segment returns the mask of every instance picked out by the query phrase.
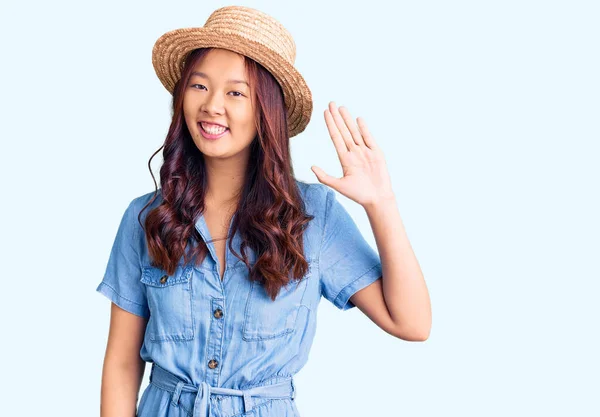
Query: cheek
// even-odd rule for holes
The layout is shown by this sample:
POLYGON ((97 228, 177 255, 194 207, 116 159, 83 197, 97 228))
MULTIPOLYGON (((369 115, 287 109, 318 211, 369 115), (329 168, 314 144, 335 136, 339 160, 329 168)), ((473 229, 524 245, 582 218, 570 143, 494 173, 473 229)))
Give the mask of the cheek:
POLYGON ((187 123, 189 124, 192 120, 195 120, 195 117, 188 105, 187 107, 184 101, 183 108, 183 115, 186 122, 187 123))
POLYGON ((249 106, 248 105, 240 115, 239 118, 240 121, 245 127, 250 128, 254 128, 254 123, 255 118, 254 113, 251 107, 249 106))
POLYGON ((193 134, 194 131, 197 130, 197 126, 196 124, 195 117, 188 116, 187 114, 184 114, 184 119, 187 127, 190 134, 193 134))

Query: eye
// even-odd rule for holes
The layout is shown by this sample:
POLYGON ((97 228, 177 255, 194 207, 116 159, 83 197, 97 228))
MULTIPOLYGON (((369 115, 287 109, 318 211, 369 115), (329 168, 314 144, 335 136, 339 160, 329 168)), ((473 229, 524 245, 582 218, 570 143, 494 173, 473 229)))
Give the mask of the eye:
MULTIPOLYGON (((242 97, 244 96, 241 92, 237 91, 231 91, 231 93, 234 93, 234 97, 242 97)), ((195 88, 197 86, 201 87, 199 89, 203 88, 207 88, 204 85, 200 84, 193 84, 189 86, 193 88, 195 88)))

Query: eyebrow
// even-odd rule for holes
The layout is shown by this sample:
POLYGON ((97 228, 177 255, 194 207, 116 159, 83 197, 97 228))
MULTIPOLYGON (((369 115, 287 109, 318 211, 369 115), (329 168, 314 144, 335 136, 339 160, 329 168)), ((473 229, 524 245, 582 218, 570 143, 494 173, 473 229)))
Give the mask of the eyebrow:
MULTIPOLYGON (((226 83, 246 84, 249 88, 249 86, 248 82, 244 80, 231 79, 226 81, 228 82, 226 83)), ((197 76, 202 78, 209 79, 209 78, 206 73, 195 71, 190 75, 193 76, 197 76)))

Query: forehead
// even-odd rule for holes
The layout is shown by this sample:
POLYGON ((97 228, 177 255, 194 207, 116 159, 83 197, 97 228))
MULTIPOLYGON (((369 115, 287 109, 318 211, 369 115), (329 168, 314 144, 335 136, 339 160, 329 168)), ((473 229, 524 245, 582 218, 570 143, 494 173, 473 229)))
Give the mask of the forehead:
POLYGON ((224 49, 217 48, 209 51, 201 58, 194 68, 194 72, 203 72, 209 79, 213 80, 226 79, 230 76, 243 76, 245 73, 245 57, 235 52, 224 49))

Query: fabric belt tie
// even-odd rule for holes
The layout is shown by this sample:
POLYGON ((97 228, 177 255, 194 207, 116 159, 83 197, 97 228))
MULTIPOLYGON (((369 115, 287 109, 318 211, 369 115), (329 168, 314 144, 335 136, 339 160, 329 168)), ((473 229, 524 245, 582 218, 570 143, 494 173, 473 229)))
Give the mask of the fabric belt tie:
POLYGON ((296 389, 292 378, 286 381, 271 385, 263 385, 241 390, 217 387, 213 387, 204 381, 198 386, 188 384, 182 379, 161 367, 153 363, 150 376, 150 381, 156 385, 168 391, 173 393, 171 400, 173 406, 178 405, 180 395, 182 391, 196 393, 192 415, 195 417, 209 417, 211 408, 210 397, 213 394, 242 396, 244 405, 244 413, 249 412, 253 406, 253 402, 252 397, 283 398, 295 398, 296 389))

